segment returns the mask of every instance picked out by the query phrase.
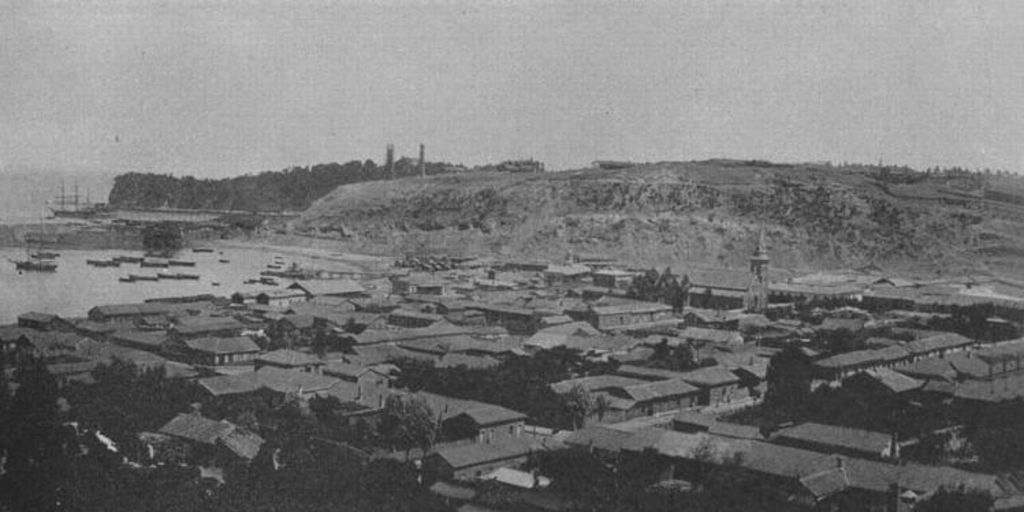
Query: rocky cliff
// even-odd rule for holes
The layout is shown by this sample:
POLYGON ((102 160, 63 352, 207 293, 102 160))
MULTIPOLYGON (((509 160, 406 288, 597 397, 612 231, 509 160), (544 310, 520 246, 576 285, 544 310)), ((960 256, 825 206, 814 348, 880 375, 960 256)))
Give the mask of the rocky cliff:
POLYGON ((876 266, 927 273, 946 272, 1019 272, 1024 248, 1024 196, 1019 177, 916 173, 907 169, 772 164, 765 162, 707 161, 649 164, 614 170, 597 169, 533 174, 482 172, 343 185, 313 204, 296 224, 300 231, 338 231, 357 243, 396 253, 439 252, 561 259, 579 253, 603 253, 648 266, 744 266, 758 230, 766 230, 774 265, 801 269, 876 266))

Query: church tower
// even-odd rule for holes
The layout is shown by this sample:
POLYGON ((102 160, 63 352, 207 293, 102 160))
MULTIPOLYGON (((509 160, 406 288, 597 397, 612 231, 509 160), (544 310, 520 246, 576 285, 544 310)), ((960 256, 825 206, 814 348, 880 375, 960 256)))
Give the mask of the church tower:
POLYGON ((750 270, 751 276, 745 300, 745 308, 748 312, 755 313, 762 313, 767 309, 769 285, 768 280, 768 267, 770 259, 767 254, 763 228, 759 233, 757 244, 753 254, 750 258, 750 270))

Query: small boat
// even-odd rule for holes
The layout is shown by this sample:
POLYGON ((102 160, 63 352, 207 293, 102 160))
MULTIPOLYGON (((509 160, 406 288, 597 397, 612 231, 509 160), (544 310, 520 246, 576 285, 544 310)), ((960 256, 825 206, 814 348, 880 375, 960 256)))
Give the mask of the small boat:
POLYGON ((120 267, 120 261, 114 260, 105 260, 87 259, 86 261, 87 265, 98 267, 120 267))
POLYGON ((18 260, 9 260, 15 264, 15 265, 18 270, 26 271, 49 272, 55 272, 57 269, 57 264, 51 260, 41 259, 35 259, 29 258, 31 259, 16 261, 18 260))
POLYGON ((215 251, 211 248, 193 248, 192 251, 194 253, 212 253, 215 251))
POLYGON ((157 278, 160 279, 177 279, 177 274, 173 273, 163 272, 158 272, 157 274, 157 278))
POLYGON ((143 257, 129 256, 117 256, 112 259, 119 263, 132 263, 137 264, 141 263, 144 259, 143 257))
POLYGON ((169 262, 167 260, 157 259, 147 259, 149 258, 141 260, 140 267, 159 268, 166 268, 169 266, 169 262))
POLYGON ((196 262, 192 261, 182 260, 173 260, 173 259, 168 262, 170 266, 196 267, 196 262))
POLYGON ((177 275, 176 273, 177 279, 188 280, 199 280, 200 276, 197 274, 178 273, 177 275))
POLYGON ((134 281, 158 281, 159 277, 155 275, 142 275, 130 274, 129 277, 134 281))
POLYGON ((283 268, 282 265, 272 264, 268 265, 267 266, 268 269, 272 269, 279 270, 283 268))
POLYGON ((39 259, 54 259, 60 256, 60 254, 55 252, 43 251, 39 251, 32 254, 31 257, 39 259))
POLYGON ((133 277, 129 276, 123 276, 119 278, 119 281, 123 283, 134 283, 135 281, 133 277))
POLYGON ((218 282, 212 282, 211 284, 214 286, 220 286, 220 283, 218 282))
POLYGON ((278 281, 272 278, 266 277, 262 278, 258 281, 262 284, 267 285, 275 286, 280 285, 278 281))
POLYGON ((259 279, 248 279, 244 281, 244 284, 250 284, 248 285, 255 284, 261 284, 261 280, 259 279))
POLYGON ((226 259, 219 259, 219 262, 222 263, 230 263, 230 260, 226 259))

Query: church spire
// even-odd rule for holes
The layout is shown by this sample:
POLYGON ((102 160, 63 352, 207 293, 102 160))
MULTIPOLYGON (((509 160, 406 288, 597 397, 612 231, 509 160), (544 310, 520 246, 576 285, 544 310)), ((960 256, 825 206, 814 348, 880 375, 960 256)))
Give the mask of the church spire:
POLYGON ((767 246, 765 242, 765 233, 762 227, 759 232, 755 248, 750 259, 750 282, 746 295, 745 306, 748 311, 756 313, 762 313, 767 309, 769 290, 768 276, 767 276, 770 259, 767 253, 767 246))

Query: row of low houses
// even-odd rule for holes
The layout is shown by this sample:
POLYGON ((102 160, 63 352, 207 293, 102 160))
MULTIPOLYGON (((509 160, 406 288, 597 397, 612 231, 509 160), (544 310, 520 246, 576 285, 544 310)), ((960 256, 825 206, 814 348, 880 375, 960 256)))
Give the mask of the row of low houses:
POLYGON ((648 467, 661 469, 661 478, 688 481, 699 480, 709 465, 727 466, 768 483, 787 500, 824 509, 853 501, 868 510, 905 510, 944 487, 960 487, 977 488, 991 493, 995 501, 995 510, 1017 510, 1024 502, 1024 493, 1011 478, 959 470, 948 466, 933 466, 914 463, 895 463, 892 439, 883 433, 808 423, 786 428, 766 436, 755 429, 732 435, 712 419, 693 418, 691 414, 682 414, 674 424, 680 429, 647 428, 631 431, 602 426, 589 427, 573 432, 563 442, 572 449, 591 452, 614 462, 641 461, 648 467))

